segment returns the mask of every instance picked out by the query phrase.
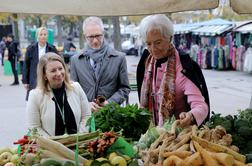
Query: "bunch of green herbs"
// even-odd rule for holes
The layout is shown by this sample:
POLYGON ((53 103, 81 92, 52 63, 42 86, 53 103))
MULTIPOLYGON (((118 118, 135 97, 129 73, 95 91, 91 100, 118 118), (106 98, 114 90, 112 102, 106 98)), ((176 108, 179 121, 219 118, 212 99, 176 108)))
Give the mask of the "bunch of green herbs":
MULTIPOLYGON (((126 107, 122 107, 119 105, 115 103, 110 103, 98 111, 93 114, 95 121, 95 127, 103 132, 110 131, 112 130, 116 132, 123 130, 122 131, 123 136, 127 138, 131 138, 134 140, 138 140, 142 134, 146 132, 150 124, 151 119, 151 115, 149 111, 147 109, 139 108, 138 108, 137 104, 131 105, 127 105, 126 107)), ((89 126, 91 125, 91 117, 86 124, 89 126)))

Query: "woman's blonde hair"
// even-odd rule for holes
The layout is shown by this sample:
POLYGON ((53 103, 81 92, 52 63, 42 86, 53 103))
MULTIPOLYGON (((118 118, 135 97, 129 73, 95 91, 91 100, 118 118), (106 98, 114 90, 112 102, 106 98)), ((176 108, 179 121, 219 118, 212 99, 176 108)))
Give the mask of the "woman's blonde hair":
POLYGON ((36 31, 36 36, 38 41, 38 37, 42 30, 43 30, 47 31, 47 35, 48 33, 48 29, 45 27, 39 27, 36 31))
POLYGON ((69 73, 66 65, 62 57, 57 54, 52 52, 48 52, 40 58, 37 68, 37 88, 42 89, 44 93, 48 93, 49 92, 51 88, 49 84, 48 80, 45 79, 46 69, 47 64, 50 62, 54 61, 58 61, 62 64, 65 71, 65 77, 64 81, 66 89, 71 89, 73 88, 71 84, 69 73))

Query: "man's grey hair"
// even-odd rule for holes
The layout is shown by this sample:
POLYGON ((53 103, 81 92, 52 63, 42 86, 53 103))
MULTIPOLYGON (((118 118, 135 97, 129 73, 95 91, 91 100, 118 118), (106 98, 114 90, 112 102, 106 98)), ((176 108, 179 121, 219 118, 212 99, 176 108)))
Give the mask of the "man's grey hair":
POLYGON ((162 35, 166 38, 168 39, 174 35, 173 23, 171 21, 166 15, 162 14, 154 14, 156 15, 145 16, 147 17, 143 18, 140 24, 140 35, 145 43, 147 35, 147 33, 151 31, 152 30, 159 30, 162 35))
POLYGON ((104 26, 102 20, 98 17, 92 16, 87 18, 86 18, 83 23, 83 32, 85 35, 85 30, 88 25, 98 25, 102 30, 104 33, 104 26))

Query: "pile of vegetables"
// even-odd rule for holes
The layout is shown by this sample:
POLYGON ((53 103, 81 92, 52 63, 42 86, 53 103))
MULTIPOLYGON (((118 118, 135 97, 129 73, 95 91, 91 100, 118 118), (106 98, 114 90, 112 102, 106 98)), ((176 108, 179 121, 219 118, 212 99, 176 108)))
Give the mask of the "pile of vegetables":
MULTIPOLYGON (((172 127, 172 125, 175 121, 176 120, 175 116, 171 116, 173 117, 168 118, 165 122, 162 127, 158 126, 153 126, 153 124, 151 124, 149 128, 145 134, 142 134, 137 144, 138 148, 143 149, 149 148, 152 143, 162 134, 166 131, 170 131, 172 127)), ((176 128, 176 130, 178 133, 181 129, 180 128, 176 128)))
MULTIPOLYGON (((138 140, 142 134, 146 132, 149 126, 151 118, 151 115, 147 109, 138 108, 137 104, 133 105, 127 105, 126 107, 122 107, 119 105, 115 103, 110 103, 104 107, 99 111, 94 113, 93 116, 95 120, 95 127, 103 132, 111 131, 112 130, 116 132, 122 131, 123 136, 127 138, 131 138, 134 140, 138 140)), ((91 126, 91 119, 93 118, 90 118, 87 123, 88 126, 91 126)))
POLYGON ((223 126, 226 129, 227 133, 231 134, 232 136, 232 143, 237 146, 239 147, 241 153, 246 154, 252 154, 252 109, 247 109, 243 110, 238 110, 238 115, 232 116, 231 115, 225 116, 221 116, 221 114, 216 114, 213 112, 209 122, 206 124, 211 128, 213 128, 219 125, 223 126))
POLYGON ((229 166, 245 166, 246 157, 238 152, 238 148, 232 144, 232 136, 226 132, 225 128, 217 125, 215 129, 210 129, 206 126, 203 128, 198 129, 196 125, 185 128, 178 135, 175 131, 176 126, 180 122, 175 121, 170 131, 167 131, 162 134, 151 144, 150 148, 140 151, 141 156, 144 161, 145 165, 152 165, 177 166, 202 166, 206 165, 213 166, 218 166, 222 165, 229 166))

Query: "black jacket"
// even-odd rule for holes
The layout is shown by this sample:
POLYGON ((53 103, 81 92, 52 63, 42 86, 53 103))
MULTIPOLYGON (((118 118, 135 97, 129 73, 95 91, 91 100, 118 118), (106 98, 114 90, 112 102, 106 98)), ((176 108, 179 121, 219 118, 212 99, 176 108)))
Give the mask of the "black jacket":
MULTIPOLYGON (((30 89, 34 89, 36 87, 37 71, 37 65, 39 60, 38 49, 38 44, 37 42, 33 44, 29 45, 26 51, 25 58, 23 66, 23 80, 22 80, 24 84, 28 84, 30 85, 30 89)), ((46 51, 47 52, 53 52, 57 53, 56 47, 48 43, 47 42, 46 51)))
POLYGON ((13 40, 12 42, 8 42, 7 41, 6 46, 8 50, 8 60, 13 61, 14 61, 17 56, 18 49, 19 43, 17 41, 13 40))
MULTIPOLYGON (((208 115, 205 121, 208 120, 209 120, 210 110, 210 104, 208 91, 204 76, 200 67, 196 62, 191 59, 189 55, 181 51, 180 50, 179 55, 180 59, 183 70, 181 72, 197 86, 201 92, 209 108, 209 110, 208 115)), ((144 50, 143 54, 138 64, 137 69, 137 86, 139 99, 140 99, 140 95, 142 83, 144 78, 145 66, 145 62, 149 54, 148 50, 144 50)), ((191 109, 188 103, 187 106, 187 111, 191 110, 191 109)), ((187 97, 185 97, 185 101, 187 101, 187 97)))

